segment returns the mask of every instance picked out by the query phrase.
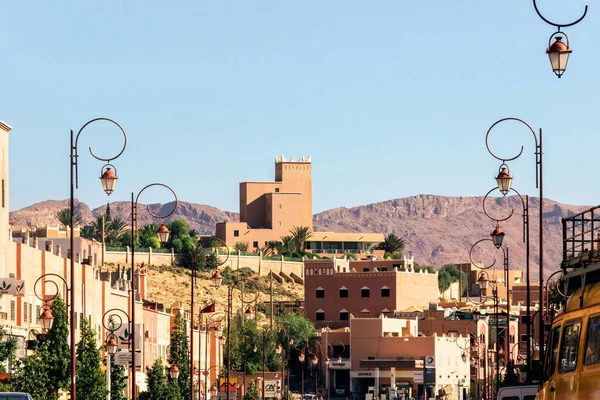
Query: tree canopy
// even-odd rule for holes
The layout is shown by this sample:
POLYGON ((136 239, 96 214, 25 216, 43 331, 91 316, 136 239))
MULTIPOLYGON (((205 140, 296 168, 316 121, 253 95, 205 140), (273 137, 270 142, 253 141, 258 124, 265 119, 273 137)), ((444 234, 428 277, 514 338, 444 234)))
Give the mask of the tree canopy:
POLYGON ((389 233, 384 237, 384 241, 378 244, 375 248, 379 250, 384 250, 385 254, 385 258, 402 258, 405 244, 403 238, 399 237, 394 233, 389 233))

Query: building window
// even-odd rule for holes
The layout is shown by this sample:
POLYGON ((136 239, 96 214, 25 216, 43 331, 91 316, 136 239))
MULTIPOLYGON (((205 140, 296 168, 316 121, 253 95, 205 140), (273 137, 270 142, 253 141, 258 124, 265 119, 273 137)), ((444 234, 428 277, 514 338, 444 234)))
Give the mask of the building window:
POLYGON ((26 301, 24 304, 24 322, 26 323, 28 320, 28 310, 29 312, 28 304, 26 301))
POLYGON ((370 272, 370 268, 363 268, 363 272, 370 272))
POLYGON ((368 288, 362 288, 361 291, 361 296, 362 298, 366 298, 370 297, 370 289, 368 288))
POLYGON ((5 181, 6 180, 2 179, 2 184, 1 182, 2 188, 1 186, 2 194, 2 208, 5 208, 5 181))
POLYGON ((343 321, 345 321, 349 320, 349 313, 346 311, 344 310, 339 313, 339 319, 343 321))
POLYGON ((29 305, 29 323, 33 323, 32 322, 33 306, 31 302, 29 305))
POLYGON ((14 300, 13 299, 10 303, 10 317, 11 321, 15 321, 16 319, 16 304, 14 300))
POLYGON ((41 312, 41 306, 37 305, 36 308, 36 324, 40 323, 39 322, 39 320, 41 312))
POLYGON ((319 321, 324 321, 325 319, 325 313, 322 311, 317 311, 316 314, 316 320, 319 321))
POLYGON ((233 232, 233 236, 235 237, 239 237, 239 230, 234 230, 233 232))
POLYGON ((386 267, 379 268, 379 271, 382 272, 387 272, 388 270, 388 268, 387 267, 386 267))
POLYGON ((342 298, 348 298, 348 289, 344 288, 343 289, 339 289, 339 297, 342 298))
POLYGON ((83 321, 84 317, 83 313, 80 313, 79 316, 79 329, 83 329, 83 325, 84 323, 83 321))
POLYGON ((282 208, 282 204, 278 204, 278 208, 281 209, 282 208))
POLYGON ((390 297, 390 289, 388 287, 385 287, 381 288, 381 297, 390 297))
POLYGON ((258 248, 259 246, 258 241, 253 241, 253 246, 254 248, 258 248))
POLYGON ((281 190, 279 188, 275 188, 275 192, 279 193, 278 192, 281 190))
POLYGON ((281 228, 282 225, 282 222, 280 221, 279 220, 278 224, 281 228))
POLYGON ((324 289, 320 288, 316 290, 316 298, 325 298, 325 293, 324 289))

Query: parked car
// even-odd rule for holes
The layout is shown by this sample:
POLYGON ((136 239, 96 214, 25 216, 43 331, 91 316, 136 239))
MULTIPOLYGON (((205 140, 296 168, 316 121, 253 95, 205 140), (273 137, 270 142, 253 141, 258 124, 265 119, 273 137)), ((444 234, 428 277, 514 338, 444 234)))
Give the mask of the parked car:
POLYGON ((534 400, 538 391, 538 385, 525 385, 523 386, 513 386, 503 387, 499 389, 497 397, 498 400, 534 400))
POLYGON ((27 393, 19 392, 0 392, 0 400, 33 400, 31 396, 27 393))

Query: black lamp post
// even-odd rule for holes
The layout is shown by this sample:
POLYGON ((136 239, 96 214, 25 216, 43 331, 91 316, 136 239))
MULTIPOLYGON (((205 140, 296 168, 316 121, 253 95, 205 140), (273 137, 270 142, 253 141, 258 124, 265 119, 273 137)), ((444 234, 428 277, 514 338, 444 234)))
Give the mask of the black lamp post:
MULTIPOLYGON (((254 280, 246 278, 242 278, 228 286, 228 294, 227 323, 227 379, 227 400, 230 400, 230 394, 229 387, 231 367, 231 318, 233 302, 233 291, 237 286, 239 284, 244 284, 249 283, 254 286, 255 290, 254 293, 250 293, 250 299, 245 299, 242 295, 241 298, 242 306, 256 302, 260 292, 260 288, 254 280)), ((219 271, 215 270, 213 273, 211 278, 213 286, 218 288, 222 285, 223 277, 219 271)), ((264 392, 264 379, 263 381, 263 394, 264 392)), ((253 315, 253 310, 249 313, 253 315)))
MULTIPOLYGON (((502 165, 506 167, 509 177, 507 162, 515 160, 522 155, 524 149, 523 145, 518 154, 513 157, 501 157, 493 153, 489 145, 489 135, 496 125, 506 121, 513 121, 518 122, 526 126, 533 136, 535 145, 536 182, 536 186, 539 190, 539 280, 539 293, 540 303, 542 302, 543 294, 543 286, 540 282, 544 282, 543 272, 544 262, 543 208, 544 204, 543 189, 543 172, 542 129, 539 130, 539 140, 533 128, 526 122, 520 119, 512 117, 497 120, 487 131, 485 140, 488 152, 495 158, 501 161, 502 165)), ((511 187, 510 190, 514 191, 519 197, 523 205, 523 240, 526 246, 526 296, 527 316, 528 320, 527 327, 527 336, 529 341, 531 341, 531 297, 530 271, 530 250, 529 227, 529 199, 527 195, 524 199, 516 190, 511 187)), ((538 332, 539 336, 540 350, 540 360, 543 360, 543 345, 544 331, 543 322, 540 321, 538 332)), ((530 346, 528 346, 527 368, 530 368, 532 356, 530 352, 530 346)), ((497 221, 509 219, 512 213, 507 218, 501 219, 496 219, 497 221)), ((498 189, 502 192, 502 188, 499 184, 498 189)), ((484 200, 484 212, 485 210, 485 198, 484 200)), ((486 210, 486 214, 491 218, 486 210)))
MULTIPOLYGON (((206 249, 202 247, 199 242, 192 250, 191 267, 191 283, 190 287, 191 301, 190 328, 190 372, 193 376, 194 367, 194 346, 193 342, 194 320, 194 297, 196 281, 196 271, 198 268, 199 259, 203 258, 203 264, 210 267, 215 268, 225 263, 229 257, 229 250, 226 245, 225 242, 217 238, 212 238, 211 243, 215 241, 220 242, 227 248, 227 257, 223 260, 219 261, 218 256, 216 263, 212 261, 210 255, 206 253, 206 249)), ((161 242, 164 238, 164 242, 168 241, 169 231, 165 224, 161 223, 157 233, 161 242)), ((190 400, 194 400, 194 386, 193 377, 190 377, 190 400)), ((199 344, 200 346, 200 328, 198 331, 199 344)), ((200 363, 200 356, 197 361, 200 363)))
MULTIPOLYGON (((41 312, 39 317, 43 330, 46 332, 52 328, 54 317, 52 313, 50 303, 59 295, 59 289, 58 284, 55 280, 63 283, 65 290, 69 293, 69 287, 66 280, 62 276, 52 273, 45 274, 38 278, 34 284, 34 293, 37 298, 43 302, 41 312), (55 292, 47 295, 45 287, 49 283, 55 288, 55 292), (40 288, 42 294, 38 293, 38 283, 42 282, 40 288)), ((67 310, 69 308, 68 297, 66 295, 65 301, 67 310)))
MULTIPOLYGON (((109 195, 113 192, 116 184, 117 178, 116 174, 113 170, 114 166, 110 163, 124 152, 127 142, 126 134, 123 128, 115 121, 107 118, 97 118, 89 121, 84 124, 75 135, 73 130, 70 131, 70 200, 70 230, 69 234, 70 238, 70 287, 73 289, 76 285, 75 275, 76 271, 75 265, 74 238, 74 217, 75 211, 74 192, 78 185, 78 143, 79 137, 83 130, 89 125, 98 121, 105 121, 116 125, 122 133, 124 138, 124 143, 122 148, 116 156, 108 158, 102 158, 95 155, 90 146, 89 150, 91 155, 98 160, 106 162, 106 164, 102 167, 100 180, 104 191, 109 195)), ((70 395, 71 400, 76 400, 76 339, 75 335, 76 329, 76 313, 74 307, 76 302, 75 295, 75 290, 70 291, 70 301, 71 309, 69 313, 70 331, 70 395)))
POLYGON ((583 15, 575 21, 567 24, 558 24, 550 21, 542 15, 538 8, 535 0, 532 1, 536 12, 543 21, 557 28, 557 31, 550 36, 548 47, 546 51, 549 57, 553 71, 559 79, 563 75, 566 69, 569 56, 572 51, 569 45, 569 40, 566 33, 562 32, 560 28, 573 26, 583 20, 587 14, 588 6, 586 5, 583 15), (566 43, 561 40, 564 35, 566 43), (551 43, 553 38, 555 38, 555 42, 551 43))
POLYGON ((118 349, 118 336, 114 333, 119 330, 124 324, 127 328, 130 324, 128 314, 124 311, 118 308, 114 308, 107 311, 103 314, 102 323, 103 326, 108 333, 106 340, 107 362, 107 381, 108 399, 111 400, 111 357, 117 353, 118 349))
POLYGON ((134 197, 134 193, 131 194, 131 228, 132 232, 131 237, 131 295, 130 299, 131 305, 131 310, 130 314, 131 318, 131 338, 132 366, 132 378, 131 395, 132 399, 136 399, 137 394, 136 373, 136 341, 135 312, 136 292, 138 284, 137 277, 137 272, 135 264, 135 243, 137 234, 138 214, 138 201, 142 193, 147 189, 151 187, 160 186, 169 190, 175 196, 175 203, 172 211, 165 215, 157 215, 151 212, 149 206, 146 206, 147 211, 150 216, 162 220, 157 232, 157 236, 163 245, 168 241, 170 232, 164 222, 164 218, 168 217, 176 211, 178 203, 177 195, 169 186, 159 183, 153 183, 146 186, 138 192, 137 196, 134 197))

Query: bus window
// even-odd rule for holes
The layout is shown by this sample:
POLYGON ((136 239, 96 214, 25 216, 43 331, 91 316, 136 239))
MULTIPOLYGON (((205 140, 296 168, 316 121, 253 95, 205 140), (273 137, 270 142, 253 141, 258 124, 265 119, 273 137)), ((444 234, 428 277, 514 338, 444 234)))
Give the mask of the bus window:
POLYGON ((555 367, 558 355, 558 348, 560 333, 560 326, 555 326, 551 333, 549 343, 547 348, 552 350, 548 352, 546 359, 546 364, 544 370, 544 375, 545 381, 554 374, 555 367))
POLYGON ((600 363, 600 316, 595 316, 597 317, 590 318, 588 324, 588 330, 586 340, 586 350, 584 362, 585 365, 597 364, 600 363))
POLYGON ((577 362, 578 342, 579 342, 581 322, 576 322, 565 326, 563 330, 560 354, 559 373, 563 373, 573 371, 576 369, 577 362))

